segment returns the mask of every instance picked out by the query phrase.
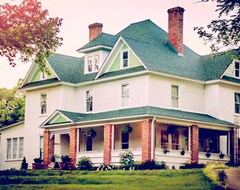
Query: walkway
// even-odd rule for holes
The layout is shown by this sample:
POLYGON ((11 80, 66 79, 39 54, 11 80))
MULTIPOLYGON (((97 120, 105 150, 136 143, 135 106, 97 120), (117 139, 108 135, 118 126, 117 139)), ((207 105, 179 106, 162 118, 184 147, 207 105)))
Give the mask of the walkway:
POLYGON ((226 169, 225 171, 228 177, 227 184, 228 190, 240 190, 240 168, 235 168, 231 169, 226 169))

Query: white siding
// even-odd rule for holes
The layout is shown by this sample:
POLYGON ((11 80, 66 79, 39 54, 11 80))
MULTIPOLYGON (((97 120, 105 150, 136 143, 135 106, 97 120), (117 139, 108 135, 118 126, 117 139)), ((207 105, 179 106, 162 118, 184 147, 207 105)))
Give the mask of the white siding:
MULTIPOLYGON (((24 137, 24 145, 25 143, 25 139, 24 124, 20 124, 12 127, 1 130, 0 141, 1 139, 0 146, 1 151, 0 158, 0 170, 4 170, 13 168, 18 169, 20 169, 22 161, 22 157, 21 159, 17 158, 17 159, 13 159, 7 160, 7 139, 10 138, 15 138, 24 137)), ((17 147, 19 147, 19 140, 18 138, 18 143, 17 147)), ((17 152, 17 156, 18 158, 18 150, 17 152)), ((25 147, 23 151, 25 152, 25 147)), ((19 150, 19 148, 16 149, 19 150)))
POLYGON ((218 117, 219 115, 219 85, 217 84, 213 84, 211 85, 206 85, 205 88, 205 113, 215 117, 218 117))
POLYGON ((74 102, 78 104, 80 110, 78 111, 82 112, 86 112, 86 90, 93 90, 93 112, 102 112, 114 110, 123 108, 121 105, 121 88, 122 84, 129 84, 129 104, 128 108, 135 107, 146 106, 148 98, 147 99, 148 89, 148 78, 146 77, 139 77, 135 78, 123 80, 120 80, 112 82, 105 83, 93 85, 88 87, 80 88, 77 89, 77 100, 74 102))
POLYGON ((24 153, 28 163, 29 163, 30 168, 33 161, 33 159, 40 156, 40 150, 39 152, 40 144, 40 136, 43 136, 43 131, 44 130, 39 127, 47 118, 51 114, 57 109, 62 109, 61 104, 61 88, 59 87, 54 87, 56 88, 52 88, 35 91, 27 92, 26 95, 25 117, 25 125, 24 132, 25 130, 24 143, 24 153), (40 112, 40 94, 42 93, 47 93, 47 114, 41 115, 40 112))
POLYGON ((187 111, 196 112, 204 112, 204 85, 186 81, 174 79, 166 78, 168 77, 154 76, 150 76, 149 81, 149 105, 152 106, 168 108, 172 109, 171 108, 171 85, 177 85, 179 88, 179 107, 178 109, 187 111))
POLYGON ((239 114, 235 114, 235 103, 234 96, 235 92, 236 92, 240 93, 240 88, 228 85, 220 85, 219 88, 219 109, 220 111, 219 118, 234 123, 234 117, 236 116, 240 117, 240 115, 239 114))

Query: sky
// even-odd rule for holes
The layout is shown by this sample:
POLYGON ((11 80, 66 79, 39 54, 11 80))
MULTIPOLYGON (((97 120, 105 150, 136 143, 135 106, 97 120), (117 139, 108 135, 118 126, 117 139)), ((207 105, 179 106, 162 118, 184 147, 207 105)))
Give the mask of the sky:
MULTIPOLYGON (((42 9, 48 9, 50 17, 58 17, 63 18, 63 25, 61 26, 59 36, 63 38, 63 44, 57 51, 57 53, 79 57, 84 56, 75 51, 87 43, 88 43, 89 35, 88 25, 98 22, 103 24, 103 32, 111 34, 115 34, 117 33, 132 23, 148 19, 152 20, 153 22, 166 31, 168 31, 168 18, 167 9, 179 6, 185 8, 184 17, 184 29, 183 40, 185 45, 186 45, 200 55, 210 54, 210 48, 204 44, 203 40, 199 38, 196 32, 192 29, 197 26, 207 26, 212 20, 217 18, 218 14, 215 12, 216 6, 214 2, 201 3, 200 0, 120 0, 69 0, 65 1, 55 0, 39 0, 42 4, 42 9)), ((17 62, 17 66, 14 67, 10 66, 6 59, 0 56, 0 87, 12 88, 16 85, 19 78, 24 78, 30 67, 31 63, 25 63, 17 62)), ((8 3, 11 4, 16 4, 22 1, 20 0, 0 0, 0 4, 8 3)))

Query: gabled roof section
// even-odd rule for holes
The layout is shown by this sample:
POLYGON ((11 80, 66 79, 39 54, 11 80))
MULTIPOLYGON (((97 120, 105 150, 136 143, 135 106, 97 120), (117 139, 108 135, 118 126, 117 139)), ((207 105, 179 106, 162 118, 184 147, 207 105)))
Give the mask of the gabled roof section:
POLYGON ((59 78, 57 74, 56 74, 54 70, 51 66, 47 60, 46 65, 46 67, 49 69, 50 73, 50 75, 46 75, 46 79, 41 79, 41 73, 42 73, 40 69, 38 64, 34 63, 33 63, 28 71, 27 75, 26 75, 22 84, 21 87, 22 88, 31 83, 42 82, 46 80, 57 79, 59 80, 59 78))
POLYGON ((104 33, 103 33, 97 37, 93 40, 88 43, 76 51, 81 52, 86 52, 90 50, 95 47, 96 48, 107 48, 111 49, 114 45, 116 42, 118 37, 110 34, 104 33))
POLYGON ((202 56, 201 62, 202 62, 204 68, 205 78, 206 81, 210 80, 214 80, 222 78, 222 77, 224 74, 224 73, 232 63, 232 56, 237 54, 237 52, 236 50, 232 50, 228 52, 221 52, 215 55, 210 55, 202 56))
POLYGON ((70 114, 66 114, 66 112, 65 111, 57 110, 51 114, 41 125, 41 126, 46 125, 53 125, 62 124, 75 122, 74 118, 72 118, 70 114))
MULTIPOLYGON (((169 118, 176 119, 185 120, 195 122, 200 122, 212 124, 223 125, 228 127, 233 125, 232 123, 222 120, 213 117, 206 114, 197 113, 178 110, 161 108, 157 107, 147 106, 143 107, 131 108, 125 109, 121 109, 112 111, 97 113, 91 113, 87 114, 81 113, 58 110, 58 112, 62 114, 68 118, 75 123, 78 123, 92 121, 98 121, 112 119, 128 117, 137 116, 153 116, 169 118)), ((47 122, 43 122, 46 123, 41 126, 47 126, 47 122)))
POLYGON ((131 48, 121 36, 120 36, 114 46, 112 50, 96 76, 95 79, 100 78, 100 76, 104 75, 108 73, 125 73, 124 71, 122 72, 120 71, 123 70, 129 70, 133 71, 135 70, 131 68, 138 67, 145 67, 143 68, 147 69, 146 67, 140 59, 139 59, 131 48), (121 51, 125 51, 126 50, 128 51, 129 67, 127 68, 121 68, 121 51))

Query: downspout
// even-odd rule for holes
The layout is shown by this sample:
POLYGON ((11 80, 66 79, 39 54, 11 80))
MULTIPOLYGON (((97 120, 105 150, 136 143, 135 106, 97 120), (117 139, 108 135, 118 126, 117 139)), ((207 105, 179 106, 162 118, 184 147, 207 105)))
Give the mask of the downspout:
POLYGON ((154 157, 154 150, 155 152, 154 147, 155 140, 154 131, 154 123, 156 119, 156 116, 154 116, 152 121, 151 124, 151 158, 153 161, 154 157))

